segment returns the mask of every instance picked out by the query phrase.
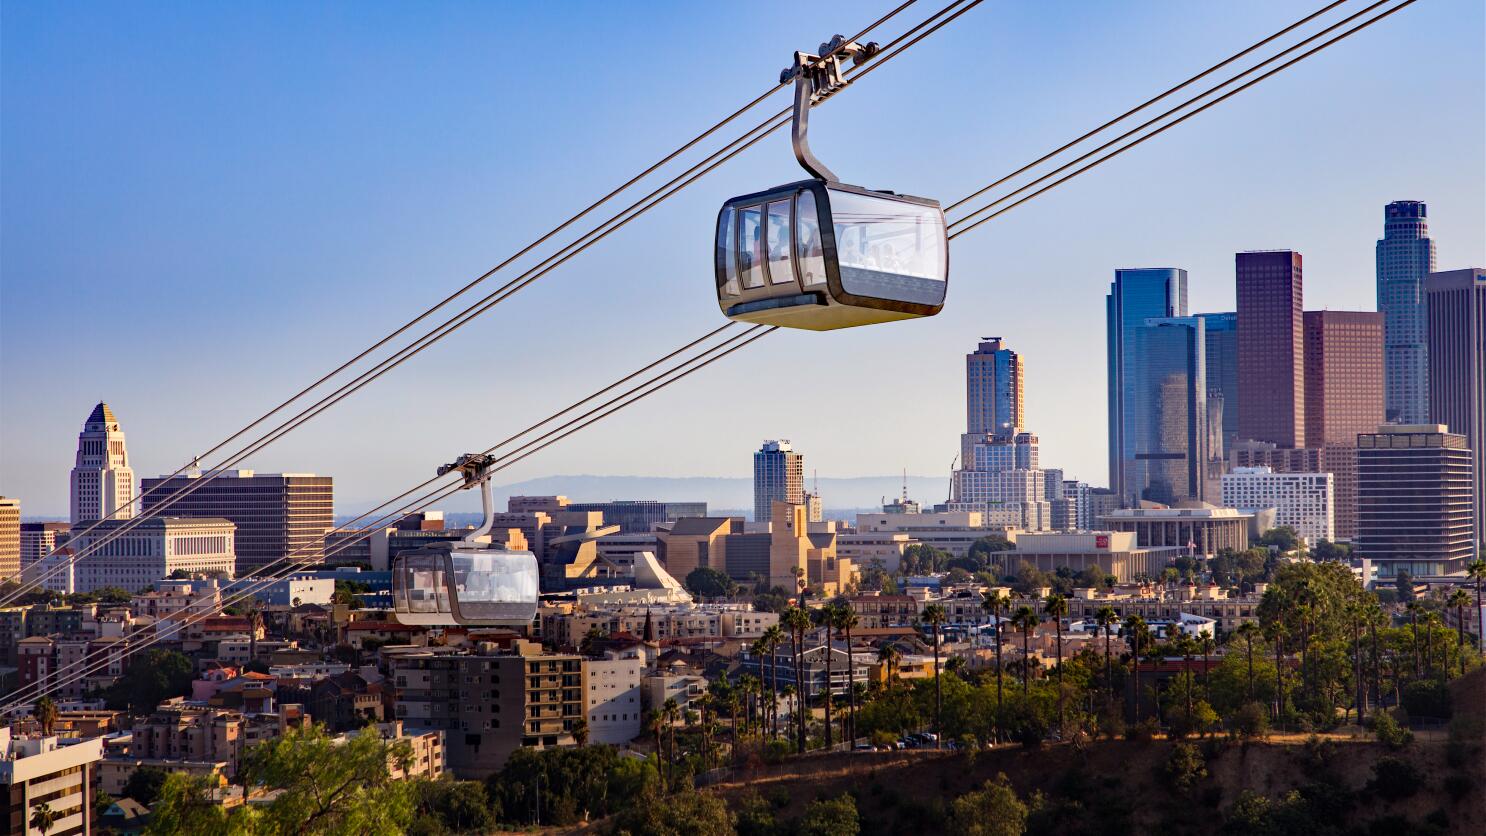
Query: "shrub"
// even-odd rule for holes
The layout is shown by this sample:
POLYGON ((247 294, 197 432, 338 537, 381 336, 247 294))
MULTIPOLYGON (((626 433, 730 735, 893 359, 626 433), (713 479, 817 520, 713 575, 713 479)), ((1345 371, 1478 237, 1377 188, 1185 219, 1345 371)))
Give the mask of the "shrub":
POLYGON ((1402 704, 1409 717, 1448 719, 1452 716, 1453 710, 1450 694, 1443 681, 1435 679, 1425 679, 1411 682, 1403 689, 1402 704))
POLYGON ((836 799, 812 801, 807 807, 804 815, 796 827, 796 832, 802 836, 856 836, 860 831, 860 821, 855 799, 848 793, 844 793, 836 799))
POLYGON ((1463 800, 1473 791, 1473 784, 1469 776, 1457 772, 1449 775, 1444 779, 1444 788, 1452 801, 1458 802, 1463 800))
POLYGON ((1395 801, 1411 797, 1423 787, 1424 781, 1422 773, 1411 762, 1389 755, 1379 760, 1373 767, 1374 776, 1367 786, 1368 791, 1386 800, 1395 801))
POLYGON ((1401 727, 1388 712, 1379 712, 1372 717, 1371 724, 1372 728, 1378 740, 1390 749, 1397 750, 1402 748, 1412 742, 1413 736, 1409 730, 1401 727))
POLYGON ((1020 801, 1004 774, 998 774, 996 780, 987 782, 981 790, 970 792, 954 800, 952 807, 950 832, 964 836, 1020 836, 1025 832, 1028 813, 1028 806, 1020 801))
POLYGON ((1184 792, 1188 791, 1207 776, 1206 763, 1200 751, 1193 744, 1179 743, 1173 746, 1163 769, 1166 776, 1177 789, 1184 792))
POLYGON ((1249 702, 1239 708, 1230 719, 1230 728, 1234 735, 1242 739, 1261 739, 1267 737, 1269 730, 1269 714, 1266 707, 1257 702, 1249 702))
POLYGON ((1153 718, 1148 718, 1128 726, 1125 733, 1126 739, 1133 742, 1149 742, 1159 730, 1159 723, 1153 718))

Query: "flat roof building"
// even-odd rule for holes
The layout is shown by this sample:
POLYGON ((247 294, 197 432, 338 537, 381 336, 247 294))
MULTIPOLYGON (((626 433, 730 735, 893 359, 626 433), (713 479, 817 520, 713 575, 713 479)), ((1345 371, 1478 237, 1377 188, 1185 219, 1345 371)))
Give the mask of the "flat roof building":
POLYGON ((1358 436, 1358 535, 1354 546, 1357 556, 1373 560, 1380 578, 1392 578, 1402 569, 1415 576, 1461 573, 1477 551, 1474 528, 1472 454, 1463 434, 1448 432, 1445 425, 1381 425, 1376 433, 1358 436))
POLYGON ((1428 315, 1429 409, 1431 422, 1446 424, 1452 432, 1463 434, 1473 454, 1475 525, 1478 542, 1486 548, 1486 268, 1469 268, 1429 274, 1424 284, 1428 315))
POLYGON ((1197 555, 1212 556, 1225 549, 1244 551, 1249 547, 1251 527, 1257 518, 1254 513, 1235 509, 1206 506, 1193 508, 1135 508, 1118 510, 1100 517, 1101 524, 1116 532, 1134 532, 1141 548, 1178 547, 1197 555))
POLYGON ((142 481, 144 511, 187 517, 220 517, 236 523, 237 566, 239 575, 292 555, 295 561, 317 562, 323 557, 324 537, 333 526, 333 478, 311 474, 260 474, 250 470, 224 471, 208 482, 192 484, 204 476, 198 473, 142 481), (162 507, 171 496, 194 487, 193 491, 162 507))
POLYGON ((1292 473, 1277 473, 1271 467, 1238 467, 1222 477, 1222 501, 1225 506, 1243 509, 1275 508, 1277 526, 1291 526, 1311 547, 1322 540, 1335 541, 1333 474, 1312 472, 1292 473))
POLYGON ((1065 567, 1078 573, 1094 565, 1106 575, 1113 575, 1119 583, 1127 583, 1139 576, 1153 577, 1173 559, 1184 554, 1184 549, 1173 546, 1142 547, 1135 532, 1105 531, 1087 532, 1013 532, 1015 549, 993 553, 992 558, 1000 563, 1003 574, 1014 574, 1023 561, 1048 574, 1065 567))

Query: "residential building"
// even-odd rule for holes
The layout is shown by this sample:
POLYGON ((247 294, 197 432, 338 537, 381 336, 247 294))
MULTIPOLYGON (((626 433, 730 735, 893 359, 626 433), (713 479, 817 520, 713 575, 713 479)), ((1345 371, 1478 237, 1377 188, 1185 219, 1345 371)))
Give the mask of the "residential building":
POLYGON ((766 440, 758 451, 754 453, 754 521, 759 522, 772 520, 772 503, 779 502, 802 504, 804 500, 804 486, 803 455, 794 451, 788 439, 776 440, 766 440))
MULTIPOLYGON (((406 743, 412 755, 406 760, 388 755, 388 773, 392 780, 422 779, 436 781, 445 773, 445 757, 444 732, 440 730, 406 727, 401 720, 376 724, 373 730, 381 739, 393 744, 406 743)), ((355 728, 336 736, 336 742, 348 742, 366 732, 367 728, 355 728)))
POLYGON ((586 686, 582 656, 544 653, 539 645, 517 639, 506 649, 483 643, 472 653, 463 654, 431 648, 389 655, 388 662, 396 690, 395 717, 413 726, 445 731, 446 765, 461 779, 482 779, 500 769, 512 752, 521 747, 544 748, 575 745, 571 730, 586 717, 586 686))
POLYGON ((1384 316, 1375 312, 1322 310, 1305 312, 1303 316, 1304 341, 1306 445, 1317 448, 1328 445, 1354 446, 1357 434, 1373 431, 1384 419, 1384 316))
POLYGON ((1249 546, 1251 529, 1256 517, 1255 513, 1229 508, 1205 506, 1192 508, 1149 508, 1121 509, 1100 517, 1100 524, 1116 532, 1135 532, 1139 547, 1146 548, 1170 546, 1187 549, 1190 554, 1213 556, 1225 549, 1244 552, 1249 546))
POLYGON ((1461 573, 1477 551, 1474 527, 1472 453, 1463 434, 1449 432, 1445 425, 1387 425, 1380 426, 1377 432, 1358 436, 1358 533, 1354 543, 1356 556, 1373 560, 1380 578, 1392 578, 1402 569, 1413 576, 1461 573))
POLYGON ((235 561, 236 526, 226 519, 206 517, 153 516, 138 522, 119 520, 100 521, 90 532, 75 534, 68 547, 87 555, 74 564, 74 587, 67 592, 89 592, 106 587, 118 587, 130 592, 138 591, 177 571, 195 574, 219 574, 225 577, 233 576, 235 561), (124 526, 132 526, 125 533, 117 533, 124 526))
POLYGON ((0 496, 0 579, 9 579, 18 575, 22 566, 20 504, 18 499, 0 496))
POLYGON ((1230 454, 1229 463, 1232 468, 1265 466, 1281 473, 1330 473, 1333 478, 1333 495, 1335 540, 1350 542, 1356 537, 1357 515, 1357 454, 1355 437, 1351 442, 1314 448, 1282 449, 1275 445, 1258 442, 1241 442, 1230 454))
POLYGON ((102 519, 126 519, 135 516, 134 474, 129 465, 124 434, 114 413, 106 403, 99 402, 86 420, 79 438, 74 467, 70 473, 71 522, 75 524, 102 519))
POLYGON ((1473 457, 1475 527, 1481 553, 1486 553, 1486 268, 1470 268, 1430 274, 1424 285, 1427 304, 1430 422, 1448 425, 1449 431, 1464 435, 1473 457))
POLYGON ((860 629, 874 629, 910 625, 919 617, 921 608, 918 599, 908 595, 869 594, 847 596, 846 601, 858 617, 860 629))
POLYGON ((1269 442, 1282 447, 1305 447, 1305 383, 1302 287, 1302 256, 1291 250, 1239 252, 1235 258, 1237 311, 1238 379, 1238 437, 1245 439, 1269 442))
POLYGON ((1038 438, 1028 431, 1012 434, 966 434, 961 438, 968 455, 953 475, 951 501, 948 508, 953 511, 976 511, 986 514, 1006 512, 1016 527, 1031 530, 1043 530, 1051 527, 1052 515, 1047 488, 1051 481, 1055 481, 1061 490, 1061 474, 1056 480, 1048 480, 1048 472, 1039 468, 1038 438))
POLYGON ((1242 509, 1275 508, 1277 526, 1291 526, 1311 547, 1322 540, 1335 541, 1333 474, 1312 472, 1296 473, 1277 473, 1271 467, 1237 467, 1222 477, 1222 502, 1224 506, 1242 509))
POLYGON ((1118 269, 1106 300, 1107 330, 1107 400, 1110 462, 1109 471, 1110 487, 1122 498, 1136 491, 1126 488, 1126 470, 1134 464, 1140 430, 1135 421, 1134 375, 1145 360, 1134 343, 1137 330, 1145 327, 1148 319, 1187 316, 1187 275, 1185 270, 1170 268, 1118 269))
POLYGON ((586 672, 586 717, 589 743, 623 746, 642 734, 641 684, 644 662, 633 648, 626 650, 610 650, 601 659, 587 659, 583 662, 586 672))
POLYGON ((167 478, 145 479, 143 484, 145 512, 167 511, 173 515, 224 518, 236 524, 237 574, 243 574, 292 555, 295 561, 316 562, 323 557, 324 536, 333 526, 333 477, 294 473, 260 474, 248 469, 219 472, 213 480, 196 484, 204 476, 198 472, 167 478), (192 492, 162 506, 175 492, 193 488, 192 492))
POLYGON ((652 532, 661 524, 675 521, 687 517, 707 517, 707 502, 666 502, 649 500, 584 503, 571 503, 567 509, 574 511, 597 511, 602 513, 605 524, 618 524, 622 533, 631 534, 652 532))
POLYGON ((1384 316, 1384 340, 1385 420, 1405 424, 1422 424, 1429 421, 1430 380, 1429 375, 1425 279, 1435 268, 1435 245, 1429 236, 1426 204, 1419 201, 1393 201, 1386 206, 1384 236, 1376 242, 1377 308, 1384 316))
POLYGON ((23 836, 84 836, 94 831, 93 786, 102 757, 103 740, 64 741, 56 736, 23 737, 14 735, 11 728, 0 728, 0 793, 8 800, 7 833, 23 836), (31 827, 32 816, 43 805, 52 812, 51 827, 44 831, 31 827))

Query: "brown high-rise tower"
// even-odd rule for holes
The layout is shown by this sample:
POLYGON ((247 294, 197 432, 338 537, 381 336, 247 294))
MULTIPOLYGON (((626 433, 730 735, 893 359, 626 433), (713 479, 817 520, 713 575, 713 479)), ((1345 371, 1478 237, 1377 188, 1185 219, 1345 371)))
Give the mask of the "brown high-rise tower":
POLYGON ((1384 419, 1384 318, 1382 313, 1353 311, 1306 311, 1304 315, 1305 440, 1308 447, 1335 445, 1355 446, 1358 434, 1374 432, 1384 419))
POLYGON ((1237 334, 1239 409, 1238 434, 1241 439, 1269 442, 1288 449, 1306 445, 1304 342, 1302 299, 1302 257, 1298 252, 1283 250, 1237 253, 1236 260, 1237 334))

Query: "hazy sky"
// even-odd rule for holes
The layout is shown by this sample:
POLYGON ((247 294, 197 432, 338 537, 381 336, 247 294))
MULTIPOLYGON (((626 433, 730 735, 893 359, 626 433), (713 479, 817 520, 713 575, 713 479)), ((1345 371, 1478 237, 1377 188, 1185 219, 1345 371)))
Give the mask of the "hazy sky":
MULTIPOLYGON (((0 493, 21 497, 26 515, 65 514, 67 477, 80 424, 100 397, 117 410, 140 476, 169 471, 772 84, 794 50, 864 25, 893 3, 755 3, 7 4, 0 81, 3 204, 0 208, 0 493)), ((1029 426, 1042 437, 1044 464, 1105 484, 1104 293, 1117 266, 1186 267, 1193 311, 1232 309, 1235 250, 1292 247, 1304 253, 1307 308, 1373 308, 1373 249, 1389 199, 1427 200, 1441 268, 1484 264, 1483 8, 1479 0, 1424 1, 954 243, 948 305, 939 317, 840 333, 782 333, 509 470, 507 482, 550 473, 744 476, 760 438, 788 436, 823 476, 946 472, 964 422, 963 356, 982 335, 1000 335, 1026 358, 1029 426)), ((395 495, 465 449, 478 449, 719 323, 710 264, 714 212, 725 197, 802 177, 781 132, 257 458, 251 467, 334 474, 341 510, 395 495)), ((952 201, 1321 4, 1288 2, 985 3, 814 112, 814 150, 846 181, 952 201)))

